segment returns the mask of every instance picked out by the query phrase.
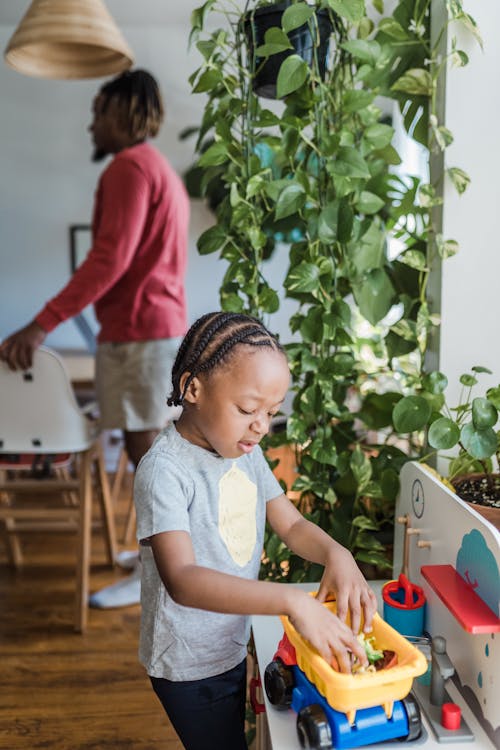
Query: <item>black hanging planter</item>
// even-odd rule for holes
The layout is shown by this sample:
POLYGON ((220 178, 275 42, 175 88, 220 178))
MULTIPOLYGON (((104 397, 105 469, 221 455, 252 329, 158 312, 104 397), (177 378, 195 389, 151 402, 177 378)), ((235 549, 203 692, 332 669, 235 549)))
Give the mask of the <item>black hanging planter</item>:
MULTIPOLYGON (((253 90, 259 96, 271 99, 277 99, 276 83, 280 67, 284 60, 291 54, 297 54, 312 68, 316 49, 320 77, 324 79, 326 71, 330 38, 333 28, 329 12, 323 9, 316 12, 316 17, 318 28, 319 43, 316 47, 316 33, 312 33, 308 23, 290 31, 288 37, 293 48, 273 55, 266 59, 255 57, 255 77, 253 83, 253 90)), ((290 1, 262 7, 246 13, 243 20, 249 53, 249 60, 253 57, 254 41, 256 48, 264 44, 266 31, 273 27, 281 27, 281 22, 284 11, 290 6, 290 1)))

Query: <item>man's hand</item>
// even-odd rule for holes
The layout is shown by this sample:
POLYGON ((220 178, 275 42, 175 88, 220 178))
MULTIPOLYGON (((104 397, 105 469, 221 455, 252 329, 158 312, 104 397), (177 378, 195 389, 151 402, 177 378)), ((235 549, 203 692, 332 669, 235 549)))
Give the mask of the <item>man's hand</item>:
POLYGON ((20 369, 24 370, 29 369, 32 365, 34 351, 42 344, 46 337, 47 333, 37 322, 33 321, 26 326, 12 334, 0 344, 0 358, 6 362, 11 370, 15 370, 20 369))

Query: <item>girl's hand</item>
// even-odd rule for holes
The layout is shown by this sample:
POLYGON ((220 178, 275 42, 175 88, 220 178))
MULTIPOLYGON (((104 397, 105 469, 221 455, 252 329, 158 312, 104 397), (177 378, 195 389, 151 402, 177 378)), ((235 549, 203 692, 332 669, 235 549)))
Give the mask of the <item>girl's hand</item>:
POLYGON ((364 617, 363 632, 370 632, 372 627, 372 620, 377 608, 377 603, 375 595, 368 585, 350 552, 341 546, 335 546, 330 553, 319 588, 317 599, 322 602, 326 601, 332 593, 335 597, 337 602, 337 616, 344 623, 350 611, 351 632, 356 636, 359 632, 362 613, 364 617))
POLYGON ((289 619, 296 629, 319 652, 328 663, 332 664, 342 672, 351 674, 351 666, 354 656, 357 656, 363 665, 367 665, 367 660, 364 648, 360 644, 350 628, 315 598, 303 592, 293 592, 297 595, 293 598, 289 619))

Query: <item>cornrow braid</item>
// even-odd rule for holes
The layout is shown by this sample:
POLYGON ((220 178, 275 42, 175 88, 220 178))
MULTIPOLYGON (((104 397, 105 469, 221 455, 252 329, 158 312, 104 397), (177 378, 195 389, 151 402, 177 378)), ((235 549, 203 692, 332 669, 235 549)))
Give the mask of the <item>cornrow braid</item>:
POLYGON ((118 103, 121 124, 137 142, 142 141, 149 137, 154 137, 158 132, 164 117, 164 109, 161 95, 158 84, 154 77, 145 70, 138 69, 134 71, 126 71, 102 86, 99 93, 104 99, 104 112, 112 99, 118 103))
POLYGON ((276 351, 285 352, 278 340, 258 319, 245 314, 229 312, 211 312, 198 319, 189 330, 179 348, 172 371, 172 391, 167 401, 169 406, 179 406, 183 404, 185 395, 191 382, 199 373, 212 371, 227 362, 236 346, 243 344, 258 347, 266 346, 276 351), (180 382, 182 375, 188 371, 189 375, 181 393, 180 382))

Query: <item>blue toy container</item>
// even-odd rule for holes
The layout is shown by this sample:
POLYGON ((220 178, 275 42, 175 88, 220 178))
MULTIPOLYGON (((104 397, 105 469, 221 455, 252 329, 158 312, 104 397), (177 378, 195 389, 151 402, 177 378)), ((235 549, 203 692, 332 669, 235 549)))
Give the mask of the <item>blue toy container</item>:
POLYGON ((409 582, 405 575, 401 574, 398 579, 384 584, 382 591, 384 620, 401 634, 405 636, 421 636, 424 630, 426 602, 424 593, 421 587, 409 582))

